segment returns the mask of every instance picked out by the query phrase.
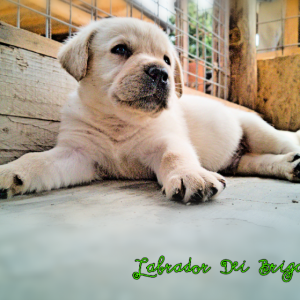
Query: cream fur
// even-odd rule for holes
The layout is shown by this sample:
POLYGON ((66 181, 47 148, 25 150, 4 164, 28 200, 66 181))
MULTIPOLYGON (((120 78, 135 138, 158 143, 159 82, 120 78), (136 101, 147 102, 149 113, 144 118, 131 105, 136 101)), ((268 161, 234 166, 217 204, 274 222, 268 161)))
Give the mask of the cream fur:
POLYGON ((193 200, 205 201, 220 194, 224 190, 226 183, 224 177, 216 173, 229 167, 242 138, 246 138, 251 153, 244 156, 241 160, 237 170, 237 174, 270 176, 300 182, 300 137, 300 133, 283 132, 276 130, 254 114, 227 107, 218 102, 205 97, 181 96, 182 86, 182 71, 174 49, 167 37, 157 26, 134 19, 118 18, 95 22, 86 27, 63 46, 59 54, 60 62, 65 69, 80 82, 78 90, 71 95, 68 102, 62 111, 62 120, 57 145, 54 149, 46 152, 28 154, 15 161, 0 167, 0 189, 7 189, 10 195, 27 192, 49 190, 109 178, 142 179, 152 179, 156 178, 169 199, 175 198, 188 202, 193 200), (145 74, 144 67, 152 64, 158 65, 168 70, 170 91, 166 108, 160 109, 150 102, 143 103, 138 100, 149 95, 149 89, 144 89, 145 74), (129 43, 133 51, 132 57, 126 59, 111 53, 112 47, 123 42, 129 43), (171 67, 164 62, 164 54, 170 57, 171 67))

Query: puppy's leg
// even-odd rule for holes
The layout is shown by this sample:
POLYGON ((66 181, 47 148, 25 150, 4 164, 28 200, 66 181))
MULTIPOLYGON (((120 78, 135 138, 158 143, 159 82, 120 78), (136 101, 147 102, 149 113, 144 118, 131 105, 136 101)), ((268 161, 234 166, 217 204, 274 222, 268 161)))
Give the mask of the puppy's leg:
POLYGON ((160 157, 155 160, 154 168, 158 181, 163 187, 163 189, 168 199, 178 200, 186 203, 189 202, 204 202, 211 198, 220 194, 226 188, 226 182, 225 178, 218 174, 207 170, 201 167, 199 160, 195 152, 189 145, 187 142, 179 142, 179 145, 185 147, 184 151, 180 151, 180 146, 172 151, 169 149, 163 153, 160 157))
POLYGON ((95 168, 92 160, 87 157, 79 150, 61 147, 57 147, 49 151, 38 153, 30 153, 25 155, 17 160, 5 165, 0 165, 0 190, 3 198, 5 194, 9 197, 15 194, 21 194, 34 191, 44 191, 89 182, 95 179, 96 175, 95 168))
POLYGON ((299 133, 285 132, 277 130, 271 126, 258 116, 251 113, 239 112, 240 120, 243 130, 250 148, 251 153, 264 154, 287 154, 293 152, 300 152, 300 147, 298 142, 297 142, 300 135, 299 133))
POLYGON ((288 153, 290 154, 277 155, 267 154, 263 155, 257 154, 247 154, 242 157, 238 167, 237 174, 240 175, 258 175, 270 177, 274 177, 287 180, 294 182, 300 182, 300 153, 288 153))
POLYGON ((295 134, 298 141, 299 146, 300 144, 300 130, 299 130, 295 133, 293 134, 295 134))

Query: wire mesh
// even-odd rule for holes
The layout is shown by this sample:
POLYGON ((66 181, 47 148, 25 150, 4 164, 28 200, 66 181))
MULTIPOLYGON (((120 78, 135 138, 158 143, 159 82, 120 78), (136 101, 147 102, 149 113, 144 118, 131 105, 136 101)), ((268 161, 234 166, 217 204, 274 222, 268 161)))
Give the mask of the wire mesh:
POLYGON ((183 68, 185 84, 191 88, 223 98, 227 98, 228 92, 229 64, 229 14, 228 1, 223 0, 130 0, 12 0, 0 0, 0 19, 19 28, 22 28, 52 39, 61 42, 76 32, 80 26, 86 25, 92 20, 98 20, 109 17, 133 17, 155 23, 167 33, 178 51, 183 68))

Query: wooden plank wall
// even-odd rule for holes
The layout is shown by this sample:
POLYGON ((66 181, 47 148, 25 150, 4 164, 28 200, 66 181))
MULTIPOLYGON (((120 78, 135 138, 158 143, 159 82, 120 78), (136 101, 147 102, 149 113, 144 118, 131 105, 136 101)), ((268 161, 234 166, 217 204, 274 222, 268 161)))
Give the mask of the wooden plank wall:
POLYGON ((76 88, 77 83, 62 70, 57 60, 53 58, 45 56, 22 49, 10 46, 0 45, 1 60, 0 77, 0 99, 1 97, 0 107, 1 115, 17 116, 22 117, 55 121, 60 121, 60 108, 65 102, 68 94, 76 88))
POLYGON ((63 70, 58 62, 54 57, 53 49, 57 50, 59 44, 28 32, 8 26, 2 23, 0 26, 0 165, 15 159, 28 152, 46 150, 51 148, 55 145, 57 133, 59 128, 60 114, 61 108, 68 98, 68 94, 76 88, 77 82, 63 70), (46 55, 47 48, 49 48, 48 55, 46 55), (37 49, 35 50, 40 53, 33 52, 33 49, 37 49))

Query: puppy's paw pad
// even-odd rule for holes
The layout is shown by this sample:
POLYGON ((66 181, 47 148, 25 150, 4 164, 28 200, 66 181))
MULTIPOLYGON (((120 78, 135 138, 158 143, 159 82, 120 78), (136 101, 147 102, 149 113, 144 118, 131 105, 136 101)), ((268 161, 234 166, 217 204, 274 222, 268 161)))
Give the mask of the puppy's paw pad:
POLYGON ((286 155, 283 161, 283 169, 285 170, 285 174, 286 178, 287 179, 292 182, 300 182, 300 153, 294 152, 295 153, 290 153, 286 155))
POLYGON ((297 155, 294 155, 292 162, 291 160, 292 163, 298 161, 296 160, 300 160, 300 154, 295 154, 297 155))
POLYGON ((177 174, 172 174, 169 178, 165 183, 164 188, 168 199, 176 201, 182 201, 185 203, 191 202, 192 203, 198 203, 207 201, 212 198, 220 194, 224 190, 226 186, 226 179, 219 174, 202 169, 202 170, 192 172, 184 170, 185 172, 180 171, 180 172, 176 170, 177 173, 182 173, 178 176, 177 174))
POLYGON ((16 187, 17 186, 22 186, 24 182, 23 181, 20 177, 19 175, 14 175, 14 177, 13 181, 16 187))
POLYGON ((25 185, 23 177, 17 172, 9 165, 2 165, 4 166, 0 166, 0 182, 1 198, 4 199, 10 198, 13 196, 17 194, 23 194, 25 185))
POLYGON ((205 198, 205 196, 203 190, 199 189, 198 190, 198 191, 192 195, 189 201, 195 203, 199 203, 204 202, 205 198))
POLYGON ((212 187, 210 191, 211 197, 215 196, 215 195, 219 192, 217 188, 213 187, 212 187))
POLYGON ((9 198, 8 197, 8 190, 6 189, 0 189, 0 198, 1 200, 9 198))
POLYGON ((184 184, 183 179, 181 179, 181 186, 180 188, 176 188, 172 196, 172 200, 177 201, 182 201, 184 199, 186 192, 186 188, 184 184))
POLYGON ((299 162, 294 169, 293 173, 295 178, 296 178, 300 179, 300 162, 299 162))

